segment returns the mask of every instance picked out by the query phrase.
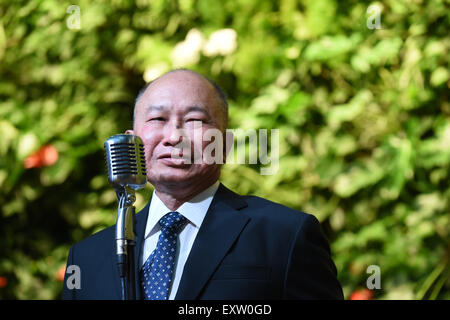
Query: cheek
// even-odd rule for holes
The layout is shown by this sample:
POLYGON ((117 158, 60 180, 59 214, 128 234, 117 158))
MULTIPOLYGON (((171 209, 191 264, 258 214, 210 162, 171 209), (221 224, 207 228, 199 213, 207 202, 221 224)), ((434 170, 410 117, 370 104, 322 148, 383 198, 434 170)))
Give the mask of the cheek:
POLYGON ((153 130, 147 127, 143 127, 138 133, 139 136, 143 142, 147 159, 150 159, 153 153, 153 151, 158 142, 158 135, 155 130, 153 130))
POLYGON ((210 128, 205 128, 202 133, 201 140, 198 145, 201 145, 203 150, 208 146, 211 145, 210 149, 211 148, 218 148, 224 144, 225 142, 222 135, 216 128, 212 128, 215 130, 211 135, 211 132, 208 133, 207 130, 210 130, 210 128))

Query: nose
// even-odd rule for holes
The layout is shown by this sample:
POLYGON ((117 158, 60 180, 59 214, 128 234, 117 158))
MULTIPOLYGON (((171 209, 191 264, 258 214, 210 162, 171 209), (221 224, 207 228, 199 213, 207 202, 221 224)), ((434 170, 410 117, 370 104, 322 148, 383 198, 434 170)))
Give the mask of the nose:
POLYGON ((178 124, 176 123, 169 123, 164 130, 164 136, 163 145, 166 146, 175 146, 181 142, 183 137, 182 130, 178 124))

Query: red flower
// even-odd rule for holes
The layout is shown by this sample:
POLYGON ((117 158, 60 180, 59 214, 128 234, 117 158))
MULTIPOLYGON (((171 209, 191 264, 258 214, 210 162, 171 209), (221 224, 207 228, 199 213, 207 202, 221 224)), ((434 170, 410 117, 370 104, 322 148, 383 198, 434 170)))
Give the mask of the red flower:
POLYGON ((0 288, 2 288, 6 287, 6 286, 8 282, 7 278, 3 276, 0 276, 0 288))
POLYGON ((372 300, 373 296, 373 291, 368 289, 361 289, 353 292, 350 297, 350 300, 372 300))
POLYGON ((39 168, 45 166, 50 166, 57 162, 58 158, 58 151, 54 146, 50 145, 45 145, 34 153, 27 157, 24 161, 24 166, 26 169, 35 168, 39 168))

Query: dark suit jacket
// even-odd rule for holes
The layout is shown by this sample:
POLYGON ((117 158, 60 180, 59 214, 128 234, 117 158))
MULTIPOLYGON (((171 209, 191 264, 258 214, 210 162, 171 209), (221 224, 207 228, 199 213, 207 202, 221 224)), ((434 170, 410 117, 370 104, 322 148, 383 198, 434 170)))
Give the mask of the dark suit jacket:
MULTIPOLYGON (((342 289, 336 277, 337 271, 330 255, 329 245, 322 232, 319 222, 314 216, 294 210, 276 203, 255 196, 240 196, 220 184, 198 233, 185 266, 175 299, 316 299, 343 299, 342 289)), ((64 282, 63 299, 121 299, 121 289, 115 254, 115 225, 92 236, 73 246, 69 253, 67 265, 79 265, 81 272, 81 289, 68 289, 66 284, 67 274, 64 282)), ((138 271, 139 261, 148 213, 149 204, 136 215, 136 278, 137 298, 142 299, 138 282, 138 271)))

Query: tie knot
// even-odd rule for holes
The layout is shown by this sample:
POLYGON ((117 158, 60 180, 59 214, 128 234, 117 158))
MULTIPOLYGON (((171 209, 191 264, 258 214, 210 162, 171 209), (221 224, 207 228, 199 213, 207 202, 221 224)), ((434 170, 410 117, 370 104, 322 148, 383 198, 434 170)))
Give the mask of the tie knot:
POLYGON ((187 219, 184 216, 177 212, 171 212, 163 216, 159 221, 160 226, 163 232, 164 231, 169 231, 174 233, 178 233, 181 228, 185 223, 187 219))

